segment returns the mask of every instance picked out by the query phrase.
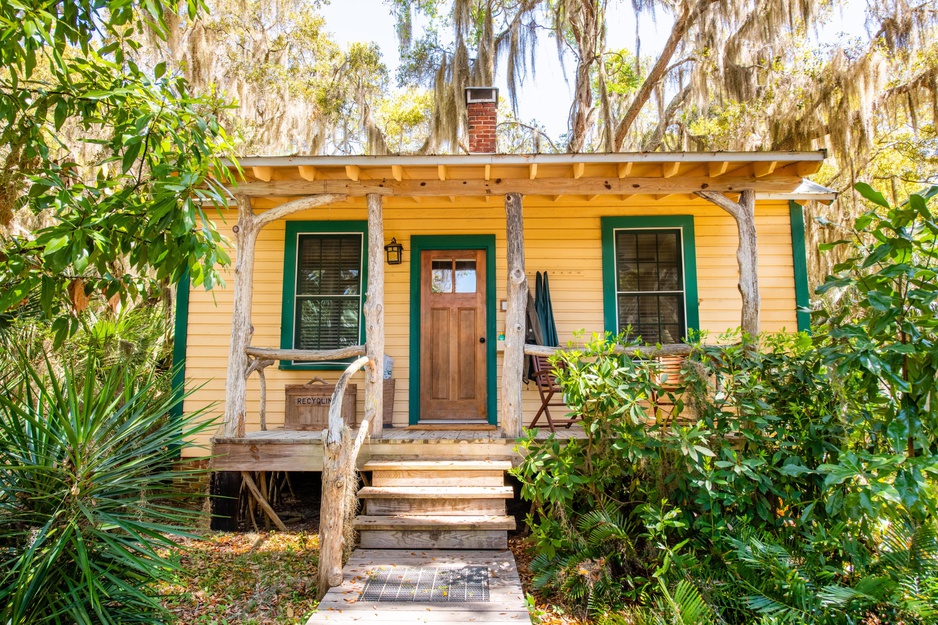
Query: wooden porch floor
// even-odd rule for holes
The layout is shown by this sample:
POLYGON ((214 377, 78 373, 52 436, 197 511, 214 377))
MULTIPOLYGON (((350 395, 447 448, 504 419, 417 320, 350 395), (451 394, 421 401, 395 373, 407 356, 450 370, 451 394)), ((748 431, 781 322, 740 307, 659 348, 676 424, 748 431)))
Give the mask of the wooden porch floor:
MULTIPOLYGON (((265 431, 248 432, 244 437, 214 437, 212 442, 213 468, 219 471, 321 471, 323 454, 322 431, 300 431, 278 428, 265 431)), ((371 438, 365 441, 358 459, 359 467, 375 456, 392 456, 402 458, 510 458, 516 463, 522 457, 515 451, 516 439, 505 438, 500 430, 436 430, 401 428, 385 428, 380 438, 371 438)), ((579 424, 568 428, 557 428, 556 437, 561 440, 585 438, 585 434, 579 424)), ((537 439, 544 440, 551 434, 547 428, 538 428, 537 439)))

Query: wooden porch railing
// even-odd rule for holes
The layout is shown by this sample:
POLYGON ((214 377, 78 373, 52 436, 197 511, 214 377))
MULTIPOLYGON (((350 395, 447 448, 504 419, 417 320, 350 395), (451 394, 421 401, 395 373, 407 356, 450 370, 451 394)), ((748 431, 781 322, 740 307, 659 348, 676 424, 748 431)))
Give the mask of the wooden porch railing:
MULTIPOLYGON (((260 387, 260 399, 259 414, 261 430, 266 432, 266 380, 264 370, 267 366, 275 364, 277 360, 288 360, 304 362, 309 362, 339 360, 351 357, 361 356, 366 353, 366 347, 362 344, 334 350, 315 350, 285 349, 254 347, 249 346, 244 349, 248 359, 248 363, 245 374, 245 378, 249 378, 252 373, 258 372, 260 387)), ((244 431, 245 424, 238 422, 239 431, 244 431)))

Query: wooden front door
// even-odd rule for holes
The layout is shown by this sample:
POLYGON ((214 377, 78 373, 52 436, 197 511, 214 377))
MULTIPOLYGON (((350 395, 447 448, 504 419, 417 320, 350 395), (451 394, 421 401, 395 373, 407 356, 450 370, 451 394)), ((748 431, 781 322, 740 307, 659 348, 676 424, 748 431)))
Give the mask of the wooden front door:
POLYGON ((485 250, 426 250, 421 252, 420 285, 421 290, 420 333, 420 421, 450 420, 461 421, 483 421, 487 419, 486 386, 486 317, 485 250))

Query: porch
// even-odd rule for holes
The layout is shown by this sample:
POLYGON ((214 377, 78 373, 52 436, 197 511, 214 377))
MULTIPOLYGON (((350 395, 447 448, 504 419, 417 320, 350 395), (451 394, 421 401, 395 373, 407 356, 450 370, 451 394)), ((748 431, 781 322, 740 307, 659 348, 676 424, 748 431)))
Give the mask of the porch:
MULTIPOLYGON (((516 465, 521 457, 515 450, 517 439, 507 437, 499 430, 454 430, 399 428, 384 428, 380 435, 367 438, 362 445, 356 464, 359 470, 372 458, 391 457, 406 459, 432 458, 497 459, 510 459, 516 465)), ((242 436, 228 437, 217 433, 213 440, 214 469, 218 471, 322 471, 324 459, 323 431, 301 431, 276 428, 270 430, 249 432, 242 436)), ((554 436, 561 441, 585 438, 585 433, 579 423, 567 428, 558 428, 554 436)), ((545 440, 551 433, 545 426, 537 430, 536 439, 545 440)), ((350 436, 356 437, 359 430, 353 429, 350 436)))

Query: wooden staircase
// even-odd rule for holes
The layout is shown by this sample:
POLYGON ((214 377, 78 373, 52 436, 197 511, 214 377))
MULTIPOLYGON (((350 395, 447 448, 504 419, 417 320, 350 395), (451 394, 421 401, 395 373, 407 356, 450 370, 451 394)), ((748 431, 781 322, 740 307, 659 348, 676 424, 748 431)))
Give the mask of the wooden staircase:
POLYGON ((362 470, 372 472, 372 485, 361 488, 357 496, 364 501, 363 514, 355 519, 355 528, 360 532, 362 549, 507 549, 507 531, 515 529, 515 519, 506 514, 506 500, 513 496, 511 487, 505 485, 504 472, 512 467, 509 460, 408 460, 380 459, 367 462, 362 470))

